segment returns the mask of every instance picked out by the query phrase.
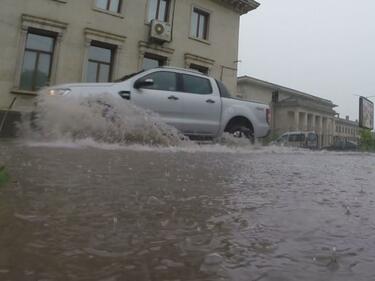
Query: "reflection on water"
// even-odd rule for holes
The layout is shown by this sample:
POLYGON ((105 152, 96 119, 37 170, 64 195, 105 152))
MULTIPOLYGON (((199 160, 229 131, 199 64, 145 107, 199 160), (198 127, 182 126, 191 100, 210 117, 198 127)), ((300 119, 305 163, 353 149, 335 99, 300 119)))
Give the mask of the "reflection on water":
POLYGON ((269 280, 373 280, 375 275, 373 236, 375 225, 373 213, 375 196, 373 191, 375 157, 371 155, 353 154, 317 153, 272 149, 257 149, 247 153, 213 145, 200 148, 160 149, 137 147, 129 149, 112 146, 94 147, 71 144, 65 147, 55 145, 2 143, 0 147, 0 165, 5 163, 11 176, 11 182, 0 189, 0 280, 269 280))

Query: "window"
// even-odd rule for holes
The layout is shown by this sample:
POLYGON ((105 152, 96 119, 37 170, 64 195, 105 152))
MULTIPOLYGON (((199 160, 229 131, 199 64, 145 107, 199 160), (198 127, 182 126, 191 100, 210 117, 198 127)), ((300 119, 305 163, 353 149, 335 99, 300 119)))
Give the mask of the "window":
POLYGON ((144 57, 143 61, 143 65, 142 69, 145 70, 160 67, 166 64, 166 58, 164 57, 154 55, 150 54, 145 54, 144 57))
POLYGON ((210 81, 207 79, 191 75, 183 74, 182 77, 183 87, 183 91, 189 93, 207 95, 212 93, 212 89, 210 81))
POLYGON ((148 15, 148 20, 150 21, 154 19, 162 21, 167 22, 169 17, 170 1, 171 0, 149 0, 148 15))
POLYGON ((206 12, 196 8, 194 8, 193 11, 192 15, 191 28, 191 34, 192 36, 200 39, 207 40, 208 38, 208 33, 209 17, 209 13, 206 12))
POLYGON ((230 98, 231 96, 229 91, 224 84, 220 81, 216 80, 216 82, 218 86, 220 92, 220 96, 223 97, 230 98))
POLYGON ((113 60, 114 46, 106 46, 101 44, 97 42, 92 42, 89 50, 89 54, 87 74, 87 82, 108 82, 111 80, 111 76, 113 64, 113 60))
POLYGON ((200 65, 194 64, 190 64, 190 69, 192 69, 198 71, 203 74, 208 75, 208 73, 209 69, 206 67, 200 65))
POLYGON ((48 85, 51 73, 51 68, 54 50, 55 41, 55 37, 51 35, 46 35, 46 32, 41 31, 32 30, 34 31, 29 31, 27 35, 26 44, 23 61, 21 72, 20 89, 32 91, 36 91, 44 86, 48 85))
POLYGON ((96 6, 101 9, 116 13, 120 13, 121 9, 121 0, 96 0, 96 6))
POLYGON ((290 135, 289 136, 289 142, 301 142, 305 141, 305 135, 303 134, 292 134, 290 135))
POLYGON ((155 90, 172 91, 176 91, 177 89, 177 78, 175 73, 171 72, 162 71, 160 72, 155 72, 148 75, 140 79, 144 80, 149 79, 153 79, 154 83, 150 86, 145 86, 142 88, 155 90))

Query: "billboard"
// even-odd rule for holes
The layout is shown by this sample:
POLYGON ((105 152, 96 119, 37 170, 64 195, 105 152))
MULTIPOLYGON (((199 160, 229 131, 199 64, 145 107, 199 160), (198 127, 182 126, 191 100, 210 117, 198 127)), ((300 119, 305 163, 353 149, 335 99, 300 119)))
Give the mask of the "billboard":
POLYGON ((371 101, 364 97, 360 97, 359 108, 359 126, 362 128, 370 129, 374 129, 374 105, 371 101))

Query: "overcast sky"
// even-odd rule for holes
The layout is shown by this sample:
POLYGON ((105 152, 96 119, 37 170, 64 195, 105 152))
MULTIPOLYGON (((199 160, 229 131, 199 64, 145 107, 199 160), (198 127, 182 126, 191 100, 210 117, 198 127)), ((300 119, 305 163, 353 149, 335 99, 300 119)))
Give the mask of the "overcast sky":
POLYGON ((241 22, 239 59, 243 62, 239 63, 239 75, 247 75, 305 92, 328 99, 339 106, 336 110, 343 117, 348 114, 352 120, 358 119, 358 97, 353 95, 375 96, 375 0, 316 0, 312 1, 304 0, 257 0, 262 4, 259 8, 243 16, 241 22))

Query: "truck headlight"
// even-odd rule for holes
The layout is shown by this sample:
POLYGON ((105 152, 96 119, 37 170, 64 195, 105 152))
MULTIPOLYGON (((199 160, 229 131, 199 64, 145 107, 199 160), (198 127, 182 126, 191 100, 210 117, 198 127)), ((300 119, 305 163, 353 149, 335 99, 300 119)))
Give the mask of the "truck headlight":
POLYGON ((70 89, 64 88, 59 88, 55 89, 51 89, 47 91, 47 94, 50 96, 63 96, 68 94, 72 91, 70 89))

